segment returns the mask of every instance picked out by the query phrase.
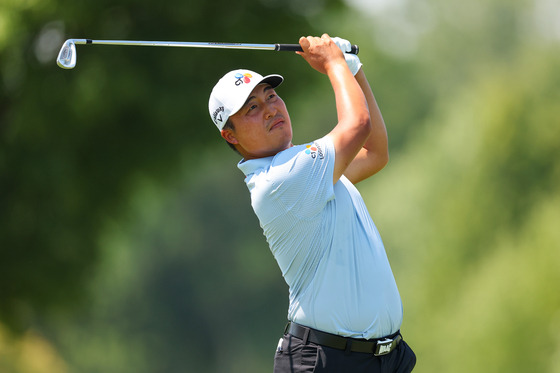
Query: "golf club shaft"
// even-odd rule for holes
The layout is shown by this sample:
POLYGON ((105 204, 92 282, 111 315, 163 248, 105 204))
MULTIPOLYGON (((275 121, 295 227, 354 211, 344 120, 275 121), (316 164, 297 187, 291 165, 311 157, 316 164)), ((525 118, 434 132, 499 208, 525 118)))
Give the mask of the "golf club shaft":
MULTIPOLYGON (((181 42, 147 41, 110 40, 74 39, 68 39, 63 45, 57 57, 57 63, 59 67, 66 69, 71 69, 75 67, 77 58, 76 53, 76 45, 93 44, 105 45, 138 46, 152 46, 175 47, 214 48, 231 49, 275 50, 273 51, 302 51, 300 44, 258 44, 236 43, 202 42, 181 42)), ((359 49, 355 44, 348 53, 358 54, 359 49)))
MULTIPOLYGON (((76 44, 88 44, 111 45, 145 46, 183 47, 206 48, 237 49, 267 50, 282 51, 302 51, 300 44, 259 44, 237 43, 205 42, 181 42, 159 41, 141 41, 119 40, 103 40, 81 39, 70 39, 76 44)), ((353 45, 351 51, 347 53, 358 54, 359 50, 357 45, 353 45)))

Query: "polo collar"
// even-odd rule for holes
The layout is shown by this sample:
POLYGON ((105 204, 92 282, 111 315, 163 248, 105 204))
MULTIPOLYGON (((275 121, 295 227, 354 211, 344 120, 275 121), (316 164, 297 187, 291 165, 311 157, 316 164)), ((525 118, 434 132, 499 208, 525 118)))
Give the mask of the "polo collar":
POLYGON ((247 160, 243 159, 238 163, 238 168, 247 176, 254 173, 259 169, 266 168, 270 165, 274 157, 274 156, 259 158, 247 160))

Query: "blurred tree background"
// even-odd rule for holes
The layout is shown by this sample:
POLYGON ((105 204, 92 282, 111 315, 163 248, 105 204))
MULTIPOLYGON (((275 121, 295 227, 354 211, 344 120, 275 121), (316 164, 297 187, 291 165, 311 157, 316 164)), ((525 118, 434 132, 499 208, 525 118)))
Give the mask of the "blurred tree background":
POLYGON ((384 239, 403 299, 406 314, 402 332, 418 354, 417 372, 560 372, 560 69, 560 4, 552 0, 398 0, 276 0, 193 2, 26 0, 1 0, 0 17, 0 371, 9 373, 76 372, 271 372, 273 353, 286 320, 287 290, 250 207, 242 173, 236 167, 238 158, 221 140, 207 114, 207 100, 214 82, 225 72, 241 66, 287 78, 279 91, 290 109, 297 144, 324 135, 335 122, 333 98, 327 79, 312 71, 301 58, 290 53, 194 49, 97 46, 78 46, 78 65, 67 72, 54 65, 58 50, 66 38, 292 43, 303 35, 329 34, 344 37, 361 46, 360 56, 385 118, 390 136, 391 162, 384 171, 359 186, 384 239))

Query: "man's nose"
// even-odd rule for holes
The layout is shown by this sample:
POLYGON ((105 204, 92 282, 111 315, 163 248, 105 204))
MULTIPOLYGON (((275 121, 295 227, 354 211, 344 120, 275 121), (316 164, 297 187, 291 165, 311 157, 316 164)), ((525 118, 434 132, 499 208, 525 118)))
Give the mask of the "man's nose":
POLYGON ((266 119, 270 119, 274 117, 276 115, 277 111, 277 109, 275 107, 269 106, 266 111, 265 113, 265 117, 266 119))

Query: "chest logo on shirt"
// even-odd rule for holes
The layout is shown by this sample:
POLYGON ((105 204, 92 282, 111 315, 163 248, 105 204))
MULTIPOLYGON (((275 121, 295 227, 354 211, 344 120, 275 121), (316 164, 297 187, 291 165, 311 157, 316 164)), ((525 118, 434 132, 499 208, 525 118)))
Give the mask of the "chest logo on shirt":
POLYGON ((318 145, 314 144, 307 144, 306 147, 305 153, 309 155, 314 159, 318 157, 322 160, 323 158, 324 160, 324 155, 322 150, 318 145))

